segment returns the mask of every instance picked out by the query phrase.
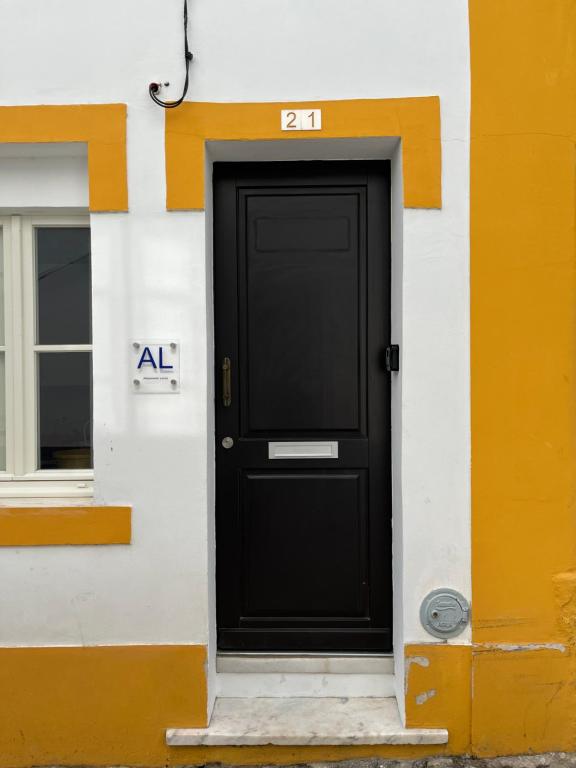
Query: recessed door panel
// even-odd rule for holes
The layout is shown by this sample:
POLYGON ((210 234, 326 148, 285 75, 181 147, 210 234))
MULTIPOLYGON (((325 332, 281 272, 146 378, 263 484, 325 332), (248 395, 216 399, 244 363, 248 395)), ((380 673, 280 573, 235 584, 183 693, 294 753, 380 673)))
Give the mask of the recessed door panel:
MULTIPOLYGON (((242 535, 242 616, 255 618, 266 617, 299 626, 303 619, 322 619, 329 623, 335 617, 366 617, 368 613, 367 595, 366 548, 366 495, 363 472, 314 472, 278 473, 249 472, 243 477, 240 507, 242 535)), ((248 617, 242 621, 243 627, 251 623, 248 617)))
POLYGON ((360 363, 362 318, 361 292, 364 275, 359 257, 358 216, 364 202, 358 194, 279 194, 274 196, 245 192, 240 196, 240 213, 245 219, 246 243, 240 254, 240 279, 245 280, 247 405, 242 424, 243 432, 347 431, 360 429, 362 380, 360 363))

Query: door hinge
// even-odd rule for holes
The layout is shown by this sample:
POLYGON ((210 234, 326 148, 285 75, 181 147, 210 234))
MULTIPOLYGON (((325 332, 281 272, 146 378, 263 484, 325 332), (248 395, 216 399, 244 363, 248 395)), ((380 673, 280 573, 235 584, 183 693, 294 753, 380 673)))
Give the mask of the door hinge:
POLYGON ((385 356, 386 368, 387 372, 395 372, 399 371, 399 364, 400 360, 399 351, 399 345, 391 345, 386 348, 385 356))

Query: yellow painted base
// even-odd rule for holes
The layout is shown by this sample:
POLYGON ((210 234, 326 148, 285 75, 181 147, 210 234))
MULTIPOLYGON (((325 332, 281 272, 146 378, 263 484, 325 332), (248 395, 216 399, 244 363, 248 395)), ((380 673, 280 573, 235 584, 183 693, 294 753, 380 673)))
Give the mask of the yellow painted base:
POLYGON ((27 768, 32 765, 157 766, 213 763, 248 764, 285 764, 369 757, 413 759, 445 754, 486 756, 532 752, 576 750, 576 708, 573 657, 560 649, 506 650, 489 646, 450 646, 442 643, 407 646, 406 704, 408 727, 447 727, 450 741, 446 746, 188 747, 166 747, 165 730, 170 727, 205 727, 207 706, 206 673, 206 650, 204 646, 121 646, 0 649, 0 768, 27 768))
POLYGON ((205 646, 163 646, 117 646, 95 647, 21 648, 0 648, 0 766, 14 768, 47 765, 163 765, 170 759, 163 733, 168 726, 206 726, 205 646))
POLYGON ((485 757, 506 754, 520 754, 532 752, 565 751, 576 751, 576 683, 574 659, 568 650, 549 648, 532 649, 528 646, 517 650, 506 650, 478 646, 474 649, 473 672, 473 694, 472 741, 474 754, 485 757))
POLYGON ((27 768, 32 765, 95 765, 159 766, 225 762, 234 764, 293 763, 376 756, 413 758, 429 756, 431 747, 175 747, 165 746, 165 730, 169 727, 206 727, 206 650, 204 646, 166 646, 59 647, 55 648, 0 648, 0 767, 5 768, 27 768))
POLYGON ((404 760, 415 760, 445 754, 441 747, 419 746, 343 746, 287 747, 269 745, 256 747, 172 747, 168 765, 199 765, 218 762, 230 765, 294 765, 317 762, 328 762, 367 758, 376 758, 404 760))
POLYGON ((464 754, 470 752, 471 682, 471 646, 438 644, 407 645, 405 655, 405 666, 406 721, 407 727, 447 728, 449 732, 449 743, 446 750, 452 754, 464 754))
POLYGON ((446 727, 449 731, 449 754, 469 754, 481 757, 555 751, 576 751, 576 664, 568 646, 549 644, 550 647, 478 644, 470 647, 444 644, 423 644, 406 647, 406 710, 408 727, 446 727))

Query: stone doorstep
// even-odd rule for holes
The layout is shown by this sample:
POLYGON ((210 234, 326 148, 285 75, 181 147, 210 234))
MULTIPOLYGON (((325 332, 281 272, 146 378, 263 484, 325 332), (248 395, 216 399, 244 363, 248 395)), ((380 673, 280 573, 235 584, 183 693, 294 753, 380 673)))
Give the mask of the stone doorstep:
POLYGON ((408 745, 435 745, 448 743, 448 732, 444 729, 406 729, 401 725, 396 698, 217 698, 208 729, 175 728, 166 730, 166 742, 169 746, 280 745, 354 745, 371 744, 408 745))

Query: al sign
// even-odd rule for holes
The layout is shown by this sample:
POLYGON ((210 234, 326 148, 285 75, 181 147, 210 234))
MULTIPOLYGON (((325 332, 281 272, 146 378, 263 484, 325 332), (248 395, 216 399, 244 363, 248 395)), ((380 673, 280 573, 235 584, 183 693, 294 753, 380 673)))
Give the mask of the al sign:
POLYGON ((173 340, 168 342, 152 341, 132 341, 131 373, 132 379, 132 388, 135 393, 152 394, 163 394, 178 393, 180 388, 179 355, 179 343, 173 340))

